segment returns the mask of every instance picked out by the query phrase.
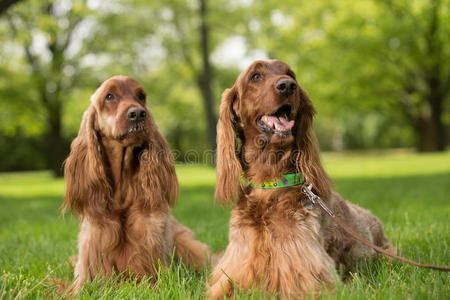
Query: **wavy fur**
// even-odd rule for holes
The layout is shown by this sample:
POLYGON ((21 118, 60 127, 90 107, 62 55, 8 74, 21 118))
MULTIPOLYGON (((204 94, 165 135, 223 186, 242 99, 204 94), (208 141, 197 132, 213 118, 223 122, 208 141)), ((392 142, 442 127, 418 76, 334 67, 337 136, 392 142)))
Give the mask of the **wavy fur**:
POLYGON ((212 273, 208 295, 211 300, 232 295, 234 290, 239 289, 250 292, 254 288, 259 288, 280 298, 302 298, 310 294, 319 295, 324 286, 331 286, 337 280, 336 269, 343 268, 344 274, 354 267, 357 260, 374 255, 373 250, 347 236, 317 207, 308 209, 306 196, 302 194, 301 186, 263 190, 240 184, 240 175, 255 182, 279 178, 284 174, 301 171, 317 193, 337 215, 362 236, 383 248, 395 250, 384 235, 381 224, 370 212, 344 200, 332 190, 332 184, 320 161, 319 151, 312 125, 315 109, 305 90, 296 82, 294 73, 285 63, 275 60, 255 62, 239 76, 232 89, 226 90, 222 96, 217 140, 218 146, 216 199, 225 204, 236 203, 231 213, 228 247, 212 273), (288 117, 296 122, 290 134, 278 136, 262 129, 258 122, 262 116, 272 116, 287 105, 291 110, 288 117), (282 94, 276 86, 282 80, 287 80, 296 87, 291 94, 282 94))
POLYGON ((167 268, 173 252, 177 258, 183 259, 187 264, 199 269, 206 265, 210 252, 208 247, 195 239, 191 231, 177 222, 170 214, 170 208, 176 199, 178 186, 172 155, 166 141, 159 131, 142 97, 145 93, 140 85, 132 79, 124 76, 116 76, 104 82, 92 97, 90 106, 84 114, 78 135, 72 143, 70 154, 65 164, 66 194, 62 209, 63 213, 68 209, 78 212, 80 221, 80 232, 78 236, 78 257, 74 272, 75 281, 71 289, 71 293, 78 293, 86 281, 91 281, 96 275, 107 276, 120 273, 123 277, 153 275, 160 263, 167 268), (131 108, 140 108, 139 114, 146 117, 139 123, 133 123, 128 116, 131 108), (137 132, 129 131, 137 125, 144 129, 137 132))

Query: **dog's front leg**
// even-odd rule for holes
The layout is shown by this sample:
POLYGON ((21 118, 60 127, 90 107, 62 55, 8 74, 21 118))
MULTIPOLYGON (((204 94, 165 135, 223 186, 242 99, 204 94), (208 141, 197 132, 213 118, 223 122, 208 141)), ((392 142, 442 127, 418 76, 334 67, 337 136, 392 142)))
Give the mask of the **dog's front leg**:
POLYGON ((239 227, 232 224, 230 228, 230 242, 221 258, 215 267, 212 273, 208 295, 208 299, 219 299, 233 294, 234 290, 246 290, 254 284, 255 275, 253 262, 250 255, 251 249, 249 242, 252 240, 252 235, 251 231, 239 227))
POLYGON ((118 239, 117 230, 112 230, 116 227, 113 222, 112 222, 106 226, 102 226, 89 222, 86 218, 81 221, 80 231, 78 237, 78 258, 74 270, 74 274, 75 280, 70 290, 71 294, 77 294, 85 283, 94 279, 97 275, 99 273, 110 276, 113 269, 113 264, 109 253, 104 250, 111 246, 118 239))
POLYGON ((75 280, 70 290, 71 294, 78 294, 85 282, 92 280, 95 275, 90 268, 92 258, 89 257, 92 252, 96 252, 92 248, 96 246, 92 243, 94 232, 93 227, 87 220, 83 220, 81 224, 79 233, 78 238, 78 256, 77 261, 75 265, 74 272, 74 276, 75 280))
POLYGON ((251 270, 247 270, 242 261, 243 257, 243 253, 240 253, 242 248, 235 244, 230 243, 226 249, 224 254, 214 269, 211 277, 209 290, 208 291, 208 299, 220 299, 226 296, 230 296, 234 289, 234 282, 237 278, 242 277, 241 274, 252 274, 251 270))

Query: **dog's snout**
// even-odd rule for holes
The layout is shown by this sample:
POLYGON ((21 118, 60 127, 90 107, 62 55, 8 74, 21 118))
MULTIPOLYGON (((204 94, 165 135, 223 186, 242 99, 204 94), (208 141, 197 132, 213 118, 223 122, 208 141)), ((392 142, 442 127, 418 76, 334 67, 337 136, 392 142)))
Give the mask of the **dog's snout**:
POLYGON ((297 83, 293 79, 289 78, 283 78, 279 80, 278 80, 276 84, 276 88, 279 93, 283 95, 288 96, 292 95, 295 91, 297 87, 297 83))
POLYGON ((132 107, 128 109, 127 113, 127 117, 129 121, 137 123, 144 120, 146 118, 147 114, 144 108, 138 107, 132 107))

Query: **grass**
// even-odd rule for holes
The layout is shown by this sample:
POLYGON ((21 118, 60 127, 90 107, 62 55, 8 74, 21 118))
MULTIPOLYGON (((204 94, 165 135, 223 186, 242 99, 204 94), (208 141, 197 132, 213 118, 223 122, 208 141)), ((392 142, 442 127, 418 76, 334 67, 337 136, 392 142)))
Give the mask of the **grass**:
MULTIPOLYGON (((449 266, 450 223, 450 151, 442 154, 430 154, 424 155, 405 153, 384 155, 380 154, 325 154, 323 160, 338 192, 351 201, 369 209, 383 221, 387 235, 396 246, 402 249, 404 256, 423 262, 449 266)), ((48 284, 48 278, 71 278, 73 269, 66 261, 69 256, 76 253, 77 219, 69 216, 63 219, 58 215, 64 192, 64 180, 52 178, 48 172, 0 173, 0 299, 40 298, 55 297, 54 287, 48 284)), ((363 272, 352 274, 352 280, 345 284, 338 284, 333 294, 327 295, 324 299, 450 299, 450 273, 422 269, 381 258, 373 261, 363 268, 363 272)), ((213 204, 215 169, 198 166, 178 166, 177 170, 181 186, 181 196, 173 213, 179 221, 188 226, 196 233, 197 238, 207 243, 216 251, 226 248, 227 239, 229 211, 213 204)), ((186 269, 175 262, 168 271, 159 273, 156 288, 148 284, 131 281, 118 285, 111 281, 97 280, 86 286, 79 298, 118 299, 197 299, 202 297, 209 271, 199 274, 186 269)), ((260 293, 256 292, 252 295, 237 294, 239 299, 257 299, 262 297, 260 293)))

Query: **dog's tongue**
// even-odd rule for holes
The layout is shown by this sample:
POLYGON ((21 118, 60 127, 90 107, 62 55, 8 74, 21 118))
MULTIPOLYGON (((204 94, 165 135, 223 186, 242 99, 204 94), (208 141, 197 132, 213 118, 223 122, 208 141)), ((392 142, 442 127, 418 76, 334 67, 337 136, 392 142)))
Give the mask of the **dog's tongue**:
POLYGON ((293 120, 289 121, 288 121, 283 117, 281 117, 269 116, 266 115, 261 118, 261 121, 264 123, 269 127, 272 128, 276 131, 284 132, 289 130, 293 127, 295 122, 293 120))

